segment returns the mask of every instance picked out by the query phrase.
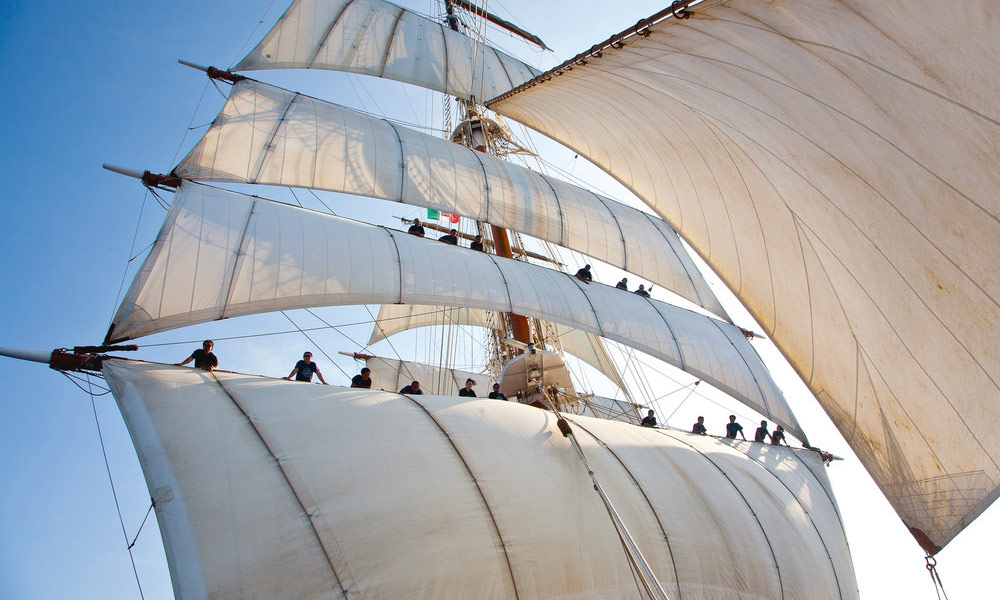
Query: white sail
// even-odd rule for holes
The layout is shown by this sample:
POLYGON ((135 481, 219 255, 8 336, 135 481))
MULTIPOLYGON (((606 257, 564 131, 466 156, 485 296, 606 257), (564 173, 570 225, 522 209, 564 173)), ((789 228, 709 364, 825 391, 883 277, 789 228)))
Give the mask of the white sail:
POLYGON ((202 185, 185 183, 178 191, 164 225, 114 318, 108 340, 128 339, 201 322, 272 311, 335 305, 384 303, 443 304, 507 312, 558 322, 628 345, 693 374, 804 438, 783 396, 748 341, 736 327, 696 313, 600 284, 585 284, 561 272, 349 220, 202 185))
MULTIPOLYGON (((372 345, 394 334, 413 329, 432 326, 459 325, 474 326, 487 328, 491 327, 487 311, 469 308, 457 308, 416 305, 382 304, 376 323, 368 343, 372 345)), ((624 391, 626 387, 618 371, 613 364, 599 337, 589 332, 556 323, 551 323, 562 350, 588 364, 606 376, 624 391)))
POLYGON ((384 199, 456 214, 510 229, 572 249, 644 277, 727 319, 726 314, 687 254, 675 232, 660 219, 578 187, 448 141, 394 125, 350 109, 246 79, 235 85, 228 101, 202 139, 174 171, 178 176, 193 180, 255 183, 329 190, 384 199))
POLYGON ((468 100, 492 98, 529 80, 540 73, 536 69, 488 45, 478 43, 466 36, 430 19, 382 0, 296 0, 265 37, 234 69, 238 71, 287 68, 337 70, 377 76, 413 84, 468 100))
POLYGON ((739 296, 803 377, 913 534, 930 553, 940 549, 1000 495, 1000 403, 1000 302, 997 259, 1000 254, 1000 169, 1000 78, 1000 4, 985 0, 965 2, 945 10, 933 0, 720 2, 711 0, 694 7, 691 19, 668 19, 640 34, 524 91, 492 104, 493 108, 569 145, 607 170, 669 221, 739 296))
POLYGON ((626 400, 618 400, 601 396, 591 396, 580 399, 576 406, 568 406, 561 410, 565 413, 573 414, 597 418, 619 421, 639 425, 640 421, 635 408, 626 400))
POLYGON ((420 381, 420 387, 424 394, 446 396, 457 396, 460 389, 464 387, 467 379, 472 379, 477 382, 473 389, 479 397, 486 397, 491 389, 491 383, 488 375, 454 369, 444 368, 428 364, 381 357, 366 359, 366 366, 371 369, 372 389, 391 391, 397 391, 414 381, 420 381))
MULTIPOLYGON (((556 426, 553 413, 513 403, 448 397, 420 396, 285 382, 281 380, 108 359, 103 368, 133 439, 154 502, 177 598, 233 597, 252 598, 629 598, 639 594, 619 539, 582 463, 556 426)), ((818 456, 813 452, 724 440, 583 417, 568 417, 587 459, 659 581, 672 598, 858 598, 846 540, 818 456)))

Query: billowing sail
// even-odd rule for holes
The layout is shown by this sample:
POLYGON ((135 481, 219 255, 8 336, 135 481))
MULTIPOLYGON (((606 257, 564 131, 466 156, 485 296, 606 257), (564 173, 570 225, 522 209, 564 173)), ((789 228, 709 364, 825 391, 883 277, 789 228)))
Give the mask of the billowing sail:
POLYGON ((490 381, 488 375, 454 369, 442 368, 434 365, 381 357, 366 359, 366 366, 371 369, 372 389, 391 391, 399 390, 413 381, 418 381, 424 394, 447 396, 457 396, 460 389, 464 387, 467 379, 472 379, 477 382, 473 389, 479 397, 486 397, 490 390, 490 381))
MULTIPOLYGON (((631 598, 639 595, 618 534, 570 442, 559 433, 553 413, 510 402, 424 396, 291 383, 275 379, 108 359, 103 369, 130 431, 153 501, 177 598, 575 598, 584 599, 631 598)), ((575 416, 567 417, 592 468, 670 598, 858 598, 847 542, 816 452, 740 442, 575 416)))
POLYGON ((266 36, 234 69, 238 71, 288 68, 338 70, 376 76, 413 84, 468 100, 492 98, 533 78, 540 71, 488 45, 480 43, 435 21, 382 0, 296 0, 266 36))
POLYGON ((726 314, 687 254, 675 232, 660 219, 594 193, 488 155, 333 104, 246 79, 236 84, 225 106, 203 138, 174 171, 178 176, 192 180, 256 183, 329 190, 379 198, 447 212, 490 223, 566 247, 640 275, 727 319, 726 314))
MULTIPOLYGON (((487 328, 491 327, 487 311, 469 308, 457 308, 416 305, 383 304, 378 315, 376 325, 368 343, 370 345, 397 333, 417 328, 433 326, 460 325, 476 326, 487 328)), ((598 336, 582 330, 556 323, 551 323, 563 351, 590 365, 614 382, 625 392, 626 386, 598 336)))
POLYGON ((802 376, 924 549, 935 553, 1000 495, 1000 384, 1000 279, 996 276, 1000 249, 1000 168, 1000 103, 1000 4, 985 0, 965 2, 946 11, 933 0, 716 2, 699 3, 690 19, 668 19, 536 85, 492 104, 493 108, 563 142, 602 166, 669 221, 740 297, 802 376))
POLYGON ((627 345, 689 372, 767 416, 801 438, 802 433, 776 384, 739 328, 715 319, 600 284, 585 284, 561 272, 333 216, 197 184, 184 183, 178 191, 164 225, 117 312, 108 335, 109 340, 128 339, 201 322, 272 311, 323 306, 383 303, 444 304, 515 313, 569 325, 627 345))

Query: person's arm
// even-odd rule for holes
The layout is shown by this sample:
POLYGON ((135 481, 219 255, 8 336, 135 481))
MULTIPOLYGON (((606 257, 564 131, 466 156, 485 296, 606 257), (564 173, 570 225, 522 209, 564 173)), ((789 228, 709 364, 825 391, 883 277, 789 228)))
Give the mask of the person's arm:
POLYGON ((747 439, 744 434, 743 431, 742 427, 738 430, 740 435, 744 441, 747 441, 747 439))
POLYGON ((289 380, 296 375, 298 371, 298 367, 294 367, 289 376, 287 376, 282 379, 289 380))
POLYGON ((189 363, 194 359, 194 358, 193 354, 183 361, 179 363, 175 363, 174 367, 175 366, 183 366, 189 363))
POLYGON ((329 385, 325 380, 321 372, 318 369, 315 371, 316 373, 323 385, 329 385))

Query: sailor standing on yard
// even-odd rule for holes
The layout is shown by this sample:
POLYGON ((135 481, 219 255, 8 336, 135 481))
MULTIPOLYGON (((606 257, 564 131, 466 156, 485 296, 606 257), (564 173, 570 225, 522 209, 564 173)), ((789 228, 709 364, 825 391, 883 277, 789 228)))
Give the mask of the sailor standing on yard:
POLYGON ((294 376, 296 381, 307 382, 311 382, 312 376, 315 373, 324 385, 328 385, 320 371, 318 365, 312 361, 312 354, 308 351, 303 354, 303 359, 297 362, 290 374, 282 379, 291 380, 294 376))
POLYGON ((735 415, 729 415, 729 422, 726 426, 726 437, 731 439, 735 439, 738 432, 745 442, 746 440, 745 436, 743 433, 743 429, 741 425, 737 423, 735 415))
POLYGON ((196 350, 186 359, 179 363, 175 363, 175 366, 183 366, 194 360, 194 367, 210 371, 215 371, 218 365, 218 360, 212 351, 215 343, 211 340, 205 340, 201 349, 196 350))
POLYGON ((767 424, 766 420, 761 420, 761 426, 756 429, 755 434, 755 442, 764 442, 766 438, 771 438, 771 434, 767 430, 767 424))
POLYGON ((790 446, 785 440, 785 434, 782 426, 778 425, 775 430, 771 437, 771 445, 781 445, 790 446))

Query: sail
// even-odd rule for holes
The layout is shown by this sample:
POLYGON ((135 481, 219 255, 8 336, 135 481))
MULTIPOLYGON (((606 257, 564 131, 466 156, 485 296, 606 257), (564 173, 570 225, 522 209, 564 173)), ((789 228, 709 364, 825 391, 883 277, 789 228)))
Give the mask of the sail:
POLYGON ((648 279, 724 318, 728 317, 688 255, 674 231, 658 218, 578 187, 448 141, 394 125, 350 109, 251 80, 235 83, 229 100, 202 139, 174 170, 178 176, 193 180, 255 183, 328 190, 394 201, 460 215, 513 230, 569 248, 648 279))
POLYGON ((381 357, 366 358, 366 366, 371 369, 372 389, 391 391, 399 390, 414 381, 420 381, 420 387, 424 394, 447 396, 457 396, 460 389, 464 387, 467 379, 472 379, 477 382, 473 389, 479 397, 486 397, 491 389, 489 375, 439 367, 434 365, 381 357))
POLYGON ((352 72, 386 78, 420 86, 467 100, 492 98, 529 80, 539 74, 538 70, 488 45, 477 42, 468 37, 426 17, 381 0, 296 0, 259 44, 236 65, 235 71, 270 69, 321 69, 352 72))
MULTIPOLYGON (((458 325, 475 326, 487 328, 491 327, 487 311, 469 308, 456 308, 416 305, 382 304, 376 323, 368 343, 370 345, 397 333, 418 328, 439 325, 458 325)), ((589 332, 556 323, 551 323, 563 351, 577 358, 591 366, 613 381, 619 388, 625 391, 626 385, 611 360, 599 337, 589 332)))
POLYGON ((1000 243, 1000 174, 995 161, 1000 152, 1000 53, 1000 4, 982 0, 944 11, 932 0, 843 1, 823 0, 777 0, 773 2, 702 2, 689 20, 668 19, 525 90, 490 104, 492 108, 575 148, 625 184, 671 224, 739 296, 804 379, 921 545, 931 554, 945 545, 1000 494, 1000 436, 996 436, 1000 391, 1000 280, 996 277, 1000 243))
MULTIPOLYGON (((275 379, 112 359, 104 361, 104 371, 132 437, 154 505, 177 598, 310 598, 631 598, 639 594, 616 530, 570 442, 559 433, 553 413, 514 403, 452 397, 419 396, 286 382, 275 379)), ((858 598, 846 540, 817 453, 646 428, 605 420, 568 416, 587 460, 670 598, 858 598)))
POLYGON ((580 399, 576 406, 568 406, 560 410, 565 414, 573 414, 597 418, 619 421, 639 425, 641 420, 637 416, 636 410, 630 402, 601 396, 591 396, 580 399))
POLYGON ((398 303, 452 305, 514 313, 569 325, 622 343, 679 367, 769 417, 802 439, 802 433, 780 391, 746 338, 736 327, 696 313, 599 284, 585 284, 561 272, 304 209, 197 184, 181 185, 158 237, 119 308, 107 338, 119 341, 207 321, 265 312, 321 306, 398 303))

